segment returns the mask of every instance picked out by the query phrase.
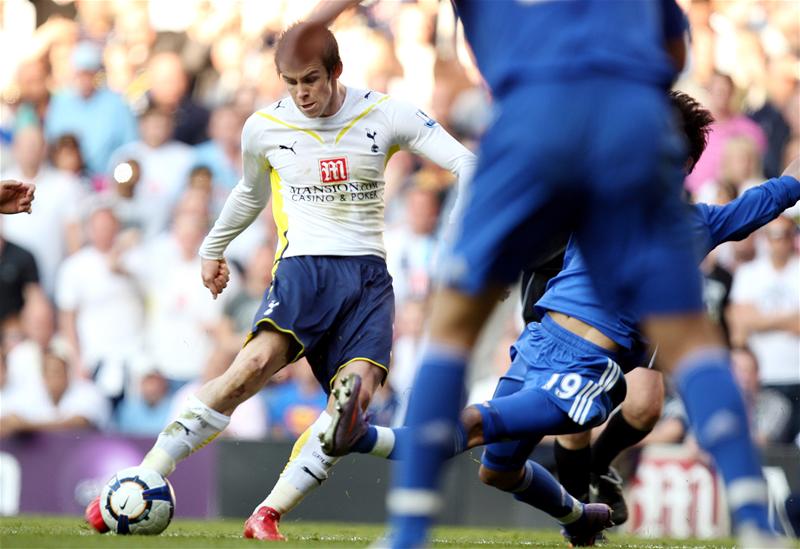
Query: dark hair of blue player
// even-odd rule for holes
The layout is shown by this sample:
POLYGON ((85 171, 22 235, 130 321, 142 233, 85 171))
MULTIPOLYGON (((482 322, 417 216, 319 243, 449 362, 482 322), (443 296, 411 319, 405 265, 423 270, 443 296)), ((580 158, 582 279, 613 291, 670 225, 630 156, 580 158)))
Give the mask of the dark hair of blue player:
POLYGON ((712 114, 693 98, 687 94, 673 89, 669 94, 672 104, 679 111, 681 124, 684 132, 688 147, 688 153, 690 164, 687 170, 687 174, 692 171, 706 147, 711 124, 715 121, 712 114))
POLYGON ((287 56, 307 62, 313 59, 318 59, 326 70, 329 78, 333 73, 336 67, 342 63, 336 39, 332 32, 326 27, 317 23, 301 22, 292 25, 283 32, 278 40, 275 52, 275 58, 276 70, 280 73, 280 61, 287 56))

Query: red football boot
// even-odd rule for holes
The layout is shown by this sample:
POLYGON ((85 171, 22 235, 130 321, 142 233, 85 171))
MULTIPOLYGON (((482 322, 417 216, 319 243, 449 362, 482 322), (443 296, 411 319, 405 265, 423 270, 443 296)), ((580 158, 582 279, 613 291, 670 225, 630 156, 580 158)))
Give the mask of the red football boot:
POLYGON ((270 507, 262 506, 255 511, 246 521, 243 534, 245 538, 267 541, 284 541, 287 539, 278 531, 278 526, 281 516, 277 511, 270 507))
POLYGON ((91 528, 99 533, 105 533, 109 531, 109 528, 104 521, 100 509, 100 496, 96 496, 87 506, 85 510, 85 520, 91 527, 91 528))

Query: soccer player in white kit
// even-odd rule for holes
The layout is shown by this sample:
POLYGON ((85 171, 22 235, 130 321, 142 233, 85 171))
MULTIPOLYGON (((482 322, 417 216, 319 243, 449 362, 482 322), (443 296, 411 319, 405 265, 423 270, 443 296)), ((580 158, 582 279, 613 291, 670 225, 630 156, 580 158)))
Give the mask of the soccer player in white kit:
MULTIPOLYGON (((289 462, 272 491, 245 524, 244 537, 283 540, 277 527, 279 519, 326 479, 337 459, 325 454, 320 438, 348 431, 347 424, 365 409, 378 385, 384 381, 389 366, 394 314, 394 298, 383 245, 384 167, 393 152, 401 148, 420 154, 465 180, 474 168, 475 156, 419 109, 375 91, 346 87, 338 81, 343 69, 334 35, 322 26, 302 22, 285 31, 276 49, 276 66, 291 95, 251 115, 242 129, 243 177, 230 194, 221 213, 200 249, 203 281, 215 298, 228 284, 229 270, 224 258, 225 247, 257 217, 272 193, 274 218, 280 234, 272 284, 266 292, 245 345, 226 372, 202 386, 176 420, 167 426, 141 464, 169 476, 178 462, 216 437, 227 425, 236 406, 257 393, 280 368, 305 356, 326 392, 359 394, 358 409, 342 409, 331 395, 327 409, 295 443, 289 462)), ((87 509, 87 520, 100 531, 99 504, 96 499, 87 509)))

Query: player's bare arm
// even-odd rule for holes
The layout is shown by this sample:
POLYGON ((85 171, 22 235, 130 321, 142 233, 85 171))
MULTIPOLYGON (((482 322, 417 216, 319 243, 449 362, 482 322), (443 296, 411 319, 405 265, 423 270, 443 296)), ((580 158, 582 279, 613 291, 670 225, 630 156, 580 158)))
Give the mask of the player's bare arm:
POLYGON ((324 0, 315 6, 307 20, 309 22, 318 23, 327 26, 333 23, 336 18, 347 9, 359 4, 363 0, 324 0))

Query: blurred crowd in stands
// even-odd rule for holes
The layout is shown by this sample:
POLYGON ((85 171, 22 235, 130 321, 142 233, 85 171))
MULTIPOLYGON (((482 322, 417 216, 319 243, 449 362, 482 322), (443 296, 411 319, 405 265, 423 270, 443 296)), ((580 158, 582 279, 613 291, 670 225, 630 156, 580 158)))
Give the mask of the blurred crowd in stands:
MULTIPOLYGON (((217 301, 201 284, 197 248, 241 174, 240 133, 245 117, 285 93, 273 63, 274 45, 282 29, 306 14, 315 0, 0 0, 0 176, 36 183, 34 212, 0 218, 0 437, 28 431, 83 427, 147 436, 157 434, 186 395, 225 369, 241 345, 271 275, 276 239, 270 207, 230 246, 226 257, 235 266, 233 282, 217 301)), ((752 0, 682 1, 692 25, 690 67, 676 86, 700 99, 716 117, 708 149, 685 185, 695 199, 723 204, 762 180, 779 175, 789 159, 800 155, 800 3, 752 0)), ((751 408, 756 434, 763 443, 800 441, 800 266, 795 210, 742 242, 722 245, 703 264, 709 313, 723 324, 735 353, 736 372, 751 408)), ((449 1, 382 1, 342 17, 334 28, 344 63, 343 83, 382 91, 417 103, 471 148, 491 118, 491 101, 463 43, 449 1)), ((400 423, 415 367, 437 239, 453 177, 420 158, 401 152, 386 167, 386 258, 395 282, 397 312, 392 372, 369 411, 379 424, 400 423)), ((238 408, 225 435, 239 438, 296 437, 319 415, 327 399, 303 359, 280 372, 259 395, 238 408)), ((488 399, 499 376, 509 364, 508 348, 522 327, 518 301, 513 292, 484 336, 472 372, 471 400, 488 399)), ((651 439, 680 442, 686 433, 679 402, 674 402, 651 439)))

